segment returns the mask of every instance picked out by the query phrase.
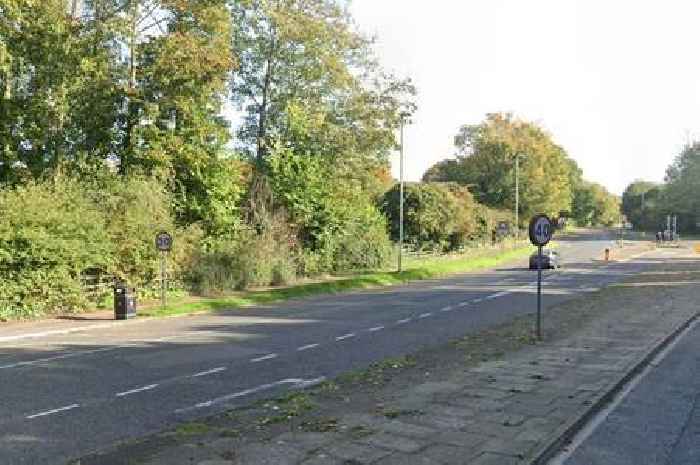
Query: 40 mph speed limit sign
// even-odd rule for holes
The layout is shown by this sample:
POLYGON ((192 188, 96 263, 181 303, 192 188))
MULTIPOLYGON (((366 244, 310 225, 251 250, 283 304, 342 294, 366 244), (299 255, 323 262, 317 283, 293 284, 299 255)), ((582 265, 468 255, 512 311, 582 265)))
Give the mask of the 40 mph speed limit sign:
POLYGON ((540 247, 544 246, 551 241, 553 232, 553 225, 551 220, 544 214, 534 216, 530 223, 529 230, 529 238, 533 245, 540 247))

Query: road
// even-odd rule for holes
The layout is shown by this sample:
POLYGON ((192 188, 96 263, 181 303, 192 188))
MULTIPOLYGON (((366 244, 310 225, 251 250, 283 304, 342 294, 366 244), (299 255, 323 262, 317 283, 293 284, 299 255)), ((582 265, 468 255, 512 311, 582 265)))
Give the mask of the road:
POLYGON ((675 345, 659 364, 653 367, 608 414, 591 425, 592 434, 580 443, 568 454, 557 459, 554 463, 571 465, 700 465, 700 325, 696 325, 675 345))
MULTIPOLYGON (((518 315, 534 312, 536 274, 525 269, 525 260, 505 268, 378 290, 319 297, 215 315, 205 315, 139 322, 29 340, 0 342, 0 464, 56 464, 101 449, 116 442, 169 428, 178 422, 199 418, 295 387, 303 387, 384 358, 401 355, 508 321, 518 315)), ((547 272, 545 309, 564 300, 590 292, 646 267, 643 259, 595 267, 590 260, 612 245, 608 236, 594 234, 563 239, 561 247, 565 266, 563 271, 547 272)))

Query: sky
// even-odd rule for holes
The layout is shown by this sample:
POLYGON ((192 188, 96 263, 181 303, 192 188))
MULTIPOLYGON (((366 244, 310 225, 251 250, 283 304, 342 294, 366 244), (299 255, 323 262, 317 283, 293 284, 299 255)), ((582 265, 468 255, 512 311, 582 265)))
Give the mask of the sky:
MULTIPOLYGON (((361 31, 377 37, 376 51, 383 66, 399 75, 412 78, 418 89, 418 110, 405 133, 406 179, 419 180, 426 169, 436 162, 454 155, 453 138, 461 124, 478 124, 488 112, 509 112, 544 127, 582 168, 586 179, 600 183, 620 195, 628 184, 637 179, 662 182, 666 168, 684 145, 700 134, 700 60, 696 59, 700 33, 696 25, 700 12, 700 3, 692 0, 431 0, 353 0, 351 11, 361 31)), ((392 160, 394 175, 398 177, 398 154, 392 160)))

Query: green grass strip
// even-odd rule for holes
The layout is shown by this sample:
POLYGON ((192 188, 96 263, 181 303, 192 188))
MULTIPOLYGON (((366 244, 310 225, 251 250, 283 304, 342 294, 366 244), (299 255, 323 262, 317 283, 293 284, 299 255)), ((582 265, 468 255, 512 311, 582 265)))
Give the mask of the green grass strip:
POLYGON ((235 308, 246 307, 317 295, 338 293, 361 289, 367 289, 397 285, 409 282, 435 278, 461 273, 491 268, 529 256, 535 248, 528 246, 525 246, 505 251, 490 251, 482 256, 442 257, 406 260, 406 270, 399 272, 384 271, 364 274, 331 281, 299 285, 269 290, 241 292, 237 295, 220 298, 205 299, 187 303, 175 303, 164 308, 159 307, 140 310, 138 315, 150 317, 160 317, 208 312, 215 312, 235 308))

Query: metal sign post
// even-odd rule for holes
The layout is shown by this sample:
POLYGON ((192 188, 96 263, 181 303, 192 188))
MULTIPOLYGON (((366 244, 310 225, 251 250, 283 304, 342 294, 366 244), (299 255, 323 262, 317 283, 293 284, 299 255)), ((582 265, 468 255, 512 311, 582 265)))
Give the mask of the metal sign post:
POLYGON ((171 235, 165 231, 161 231, 156 235, 155 242, 156 248, 160 253, 161 301, 161 305, 164 309, 166 305, 167 287, 166 256, 167 252, 171 251, 173 240, 171 235))
POLYGON ((539 214, 532 218, 529 228, 529 235, 531 243, 538 247, 537 268, 538 272, 537 303, 536 337, 540 340, 542 339, 542 326, 541 322, 542 318, 541 312, 542 298, 542 273, 543 247, 551 241, 554 228, 551 220, 545 214, 539 214))
POLYGON ((537 303, 537 310, 536 331, 536 335, 539 341, 542 339, 541 321, 541 305, 542 301, 541 297, 542 293, 542 262, 543 254, 542 256, 543 247, 539 245, 538 250, 538 280, 537 303))

